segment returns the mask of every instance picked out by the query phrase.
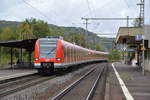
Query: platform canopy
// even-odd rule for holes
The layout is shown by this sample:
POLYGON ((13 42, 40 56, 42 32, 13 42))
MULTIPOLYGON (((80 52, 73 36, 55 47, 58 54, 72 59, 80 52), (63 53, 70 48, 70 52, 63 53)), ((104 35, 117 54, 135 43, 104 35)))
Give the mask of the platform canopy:
POLYGON ((117 36, 115 42, 117 43, 124 44, 122 43, 133 44, 138 44, 142 42, 137 40, 134 38, 138 35, 142 35, 144 33, 142 27, 120 27, 118 31, 117 36))
POLYGON ((22 48, 27 50, 28 51, 33 51, 35 46, 35 43, 37 39, 27 39, 23 40, 16 40, 4 41, 0 41, 0 46, 8 47, 15 48, 22 48))

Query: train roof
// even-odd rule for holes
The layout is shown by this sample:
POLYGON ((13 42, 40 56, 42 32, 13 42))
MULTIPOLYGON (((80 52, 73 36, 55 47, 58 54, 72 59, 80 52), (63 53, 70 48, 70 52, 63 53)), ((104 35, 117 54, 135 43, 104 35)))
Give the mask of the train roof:
POLYGON ((64 44, 70 46, 74 46, 80 49, 89 51, 90 52, 97 53, 110 54, 107 52, 105 52, 93 50, 86 48, 83 47, 69 42, 62 40, 61 40, 64 44))
POLYGON ((34 50, 34 47, 36 40, 46 40, 44 39, 51 40, 59 40, 63 41, 66 45, 70 45, 75 46, 80 49, 85 50, 89 50, 87 51, 92 52, 99 53, 108 54, 108 52, 97 51, 85 48, 82 47, 78 45, 68 42, 63 40, 62 37, 56 37, 52 36, 52 37, 43 38, 33 39, 18 40, 3 41, 0 42, 0 46, 8 47, 15 48, 23 48, 27 50, 32 51, 34 50))
POLYGON ((70 46, 74 46, 79 49, 84 50, 86 50, 92 53, 97 53, 108 54, 108 52, 105 52, 93 50, 86 48, 83 47, 72 43, 66 41, 61 38, 63 37, 55 37, 51 36, 53 37, 40 38, 37 40, 61 40, 64 44, 65 45, 70 46))

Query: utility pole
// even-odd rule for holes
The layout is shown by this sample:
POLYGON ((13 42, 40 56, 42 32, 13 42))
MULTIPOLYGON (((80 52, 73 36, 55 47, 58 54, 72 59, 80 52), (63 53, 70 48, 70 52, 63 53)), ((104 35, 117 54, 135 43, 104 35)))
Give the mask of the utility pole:
POLYGON ((144 10, 145 6, 144 8, 145 2, 145 0, 141 0, 139 1, 141 2, 136 5, 140 6, 140 16, 139 17, 140 21, 140 25, 143 26, 144 26, 144 10))
MULTIPOLYGON (((89 20, 100 20, 113 21, 121 21, 119 20, 123 21, 127 21, 127 28, 129 25, 129 20, 135 20, 137 18, 129 18, 129 16, 126 17, 128 18, 114 18, 116 17, 112 18, 81 18, 81 19, 86 21, 87 22, 89 20)), ((125 62, 126 57, 125 59, 125 54, 123 57, 123 58, 125 62)), ((125 49, 125 44, 123 46, 125 49)), ((129 32, 128 30, 128 34, 129 36, 129 32)), ((125 52, 125 51, 126 50, 122 51, 125 52)), ((86 27, 87 27, 87 26, 86 25, 86 27)))
POLYGON ((129 32, 129 16, 127 16, 127 23, 128 33, 128 37, 130 35, 129 32))
POLYGON ((84 20, 87 21, 85 23, 86 27, 85 34, 86 32, 85 36, 86 38, 85 37, 87 46, 89 49, 88 41, 87 43, 88 39, 88 33, 86 33, 88 30, 88 19, 84 20))
MULTIPOLYGON (((85 35, 86 37, 84 38, 87 38, 86 32, 87 30, 88 24, 92 24, 87 22, 89 21, 87 19, 86 23, 71 23, 74 24, 85 24, 86 26, 85 35)), ((78 34, 81 34, 80 30, 78 29, 80 33, 78 34)), ((80 46, 82 45, 80 44, 79 44, 80 46)))
MULTIPOLYGON (((127 63, 128 53, 127 50, 128 52, 128 48, 125 42, 124 44, 124 59, 126 65, 127 63)), ((127 16, 127 17, 126 21, 127 19, 127 24, 126 24, 128 36, 130 35, 129 32, 129 16, 127 16)))
POLYGON ((88 19, 84 20, 86 21, 86 30, 88 30, 88 19))
POLYGON ((85 27, 86 25, 85 29, 85 33, 86 41, 85 41, 87 45, 87 48, 89 48, 88 44, 87 40, 88 42, 88 33, 86 33, 88 30, 88 24, 91 24, 89 23, 88 22, 89 19, 85 19, 85 27))
MULTIPOLYGON (((127 20, 127 18, 80 18, 83 20, 115 20, 113 21, 119 20, 117 21, 122 20, 127 20)), ((133 20, 137 18, 129 18, 129 20, 133 20)))
MULTIPOLYGON (((144 43, 145 45, 144 41, 145 43, 144 38, 145 31, 144 26, 144 14, 145 16, 144 12, 145 6, 144 8, 145 2, 145 0, 140 0, 140 3, 136 5, 139 5, 140 7, 140 19, 139 17, 140 21, 140 26, 141 26, 143 30, 143 35, 142 44, 143 48, 145 48, 144 45, 145 47, 144 43)), ((146 51, 142 50, 142 59, 143 65, 142 72, 144 76, 145 74, 145 66, 144 62, 145 58, 145 52, 146 51)))
MULTIPOLYGON (((86 21, 86 31, 88 28, 88 21, 91 20, 105 20, 110 21, 111 20, 116 21, 123 20, 121 21, 126 20, 127 20, 127 28, 129 25, 129 20, 135 20, 137 18, 129 18, 129 16, 126 17, 128 18, 81 18, 81 19, 86 21)), ((128 32, 128 34, 129 34, 129 33, 128 32)))

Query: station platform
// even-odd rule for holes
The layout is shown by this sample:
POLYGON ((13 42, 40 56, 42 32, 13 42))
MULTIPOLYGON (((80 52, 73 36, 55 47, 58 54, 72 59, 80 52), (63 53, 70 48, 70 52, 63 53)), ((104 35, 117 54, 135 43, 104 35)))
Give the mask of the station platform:
POLYGON ((37 73, 37 70, 35 69, 1 69, 0 72, 0 81, 2 81, 10 79, 24 76, 29 75, 31 75, 37 73))
POLYGON ((146 72, 146 75, 143 75, 142 73, 142 69, 139 67, 135 67, 123 64, 123 63, 118 62, 116 63, 110 64, 109 71, 109 75, 107 79, 108 80, 106 86, 107 96, 109 93, 109 97, 108 95, 107 100, 109 99, 110 100, 149 100, 150 98, 150 72, 146 72))

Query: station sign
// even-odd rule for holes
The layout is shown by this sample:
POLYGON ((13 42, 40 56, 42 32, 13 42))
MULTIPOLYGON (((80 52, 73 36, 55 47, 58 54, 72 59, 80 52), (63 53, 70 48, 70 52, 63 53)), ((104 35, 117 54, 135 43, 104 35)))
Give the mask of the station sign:
POLYGON ((142 34, 138 34, 135 36, 135 40, 139 41, 143 39, 143 38, 142 34))

